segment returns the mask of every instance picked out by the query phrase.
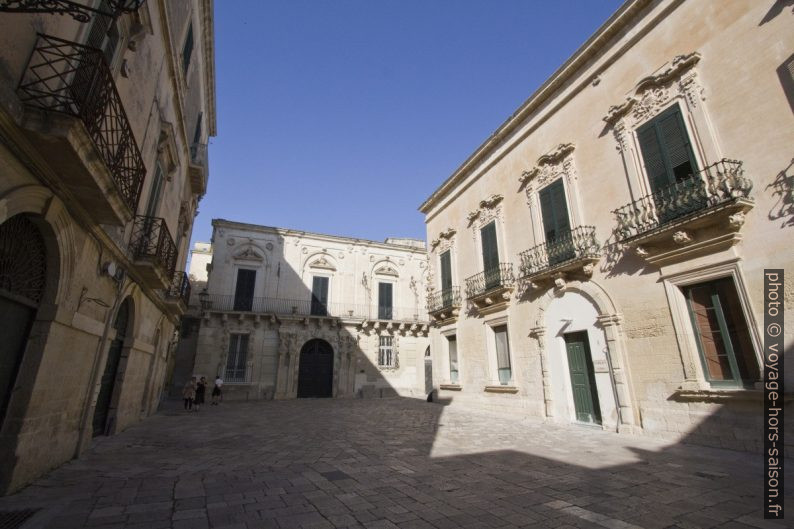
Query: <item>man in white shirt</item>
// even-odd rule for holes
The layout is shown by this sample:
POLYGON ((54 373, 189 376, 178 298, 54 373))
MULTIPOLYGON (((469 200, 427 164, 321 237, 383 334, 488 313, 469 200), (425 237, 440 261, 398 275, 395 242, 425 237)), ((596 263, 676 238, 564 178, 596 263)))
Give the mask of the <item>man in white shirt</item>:
POLYGON ((218 374, 214 382, 214 387, 212 393, 212 400, 211 405, 219 405, 219 400, 222 401, 222 389, 223 381, 218 374))

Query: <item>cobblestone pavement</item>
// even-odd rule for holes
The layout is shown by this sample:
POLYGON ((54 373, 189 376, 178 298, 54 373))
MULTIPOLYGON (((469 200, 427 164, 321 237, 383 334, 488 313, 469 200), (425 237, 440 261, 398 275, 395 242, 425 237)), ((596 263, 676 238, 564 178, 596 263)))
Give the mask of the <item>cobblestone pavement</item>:
POLYGON ((782 522, 764 522, 761 515, 761 459, 758 455, 670 443, 576 426, 554 426, 506 420, 409 399, 380 400, 306 400, 224 404, 194 413, 179 412, 175 406, 116 436, 100 439, 84 458, 66 464, 15 495, 0 499, 0 510, 40 507, 23 529, 87 527, 98 528, 309 528, 596 527, 605 528, 786 527, 782 522))

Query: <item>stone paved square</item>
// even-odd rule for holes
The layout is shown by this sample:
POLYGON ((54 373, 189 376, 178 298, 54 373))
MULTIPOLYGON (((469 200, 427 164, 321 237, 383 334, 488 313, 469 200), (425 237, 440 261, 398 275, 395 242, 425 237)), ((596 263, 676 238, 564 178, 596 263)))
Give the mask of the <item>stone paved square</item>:
POLYGON ((226 528, 443 528, 594 527, 613 528, 785 527, 783 523, 765 522, 761 514, 761 455, 680 444, 574 426, 561 426, 510 420, 418 400, 397 398, 376 400, 307 399, 248 403, 229 402, 192 413, 181 412, 175 403, 166 403, 166 410, 114 437, 100 438, 84 458, 70 462, 13 496, 0 498, 0 511, 40 508, 23 528, 226 528))

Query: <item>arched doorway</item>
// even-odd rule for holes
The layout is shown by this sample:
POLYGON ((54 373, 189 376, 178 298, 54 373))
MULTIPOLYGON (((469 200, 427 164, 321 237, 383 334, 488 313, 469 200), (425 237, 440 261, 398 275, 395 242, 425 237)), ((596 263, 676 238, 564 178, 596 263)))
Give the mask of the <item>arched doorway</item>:
POLYGON ((39 229, 27 216, 20 214, 10 218, 0 226, 0 338, 0 404, 0 426, 4 420, 22 361, 31 327, 33 323, 46 286, 46 249, 44 239, 39 229))
POLYGON ((312 339, 304 344, 300 353, 298 387, 297 398, 331 397, 333 382, 333 349, 329 343, 321 339, 312 339))
POLYGON ((107 429, 109 412, 114 390, 118 369, 121 359, 122 351, 129 324, 131 309, 130 299, 125 299, 118 310, 113 326, 115 336, 110 345, 105 369, 101 379, 100 388, 92 424, 94 437, 104 434, 107 429))

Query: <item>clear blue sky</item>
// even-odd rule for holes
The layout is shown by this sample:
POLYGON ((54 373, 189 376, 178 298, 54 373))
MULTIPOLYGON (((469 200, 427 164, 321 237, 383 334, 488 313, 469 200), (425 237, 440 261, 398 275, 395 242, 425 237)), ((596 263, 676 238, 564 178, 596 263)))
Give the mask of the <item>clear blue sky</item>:
POLYGON ((210 182, 194 227, 193 241, 209 241, 212 218, 216 218, 378 240, 391 236, 426 238, 422 215, 416 208, 623 3, 618 0, 310 0, 220 0, 215 2, 218 135, 210 143, 210 182))

